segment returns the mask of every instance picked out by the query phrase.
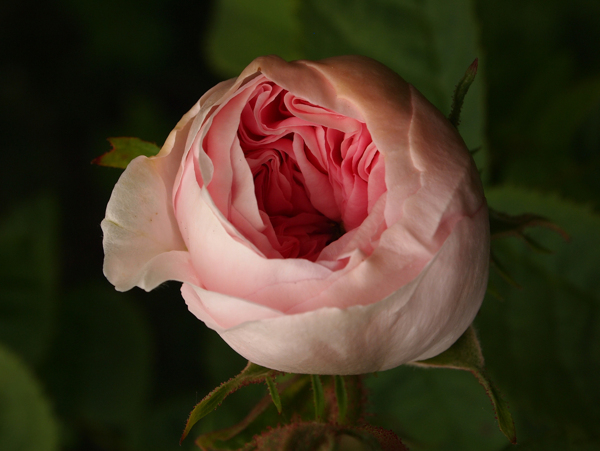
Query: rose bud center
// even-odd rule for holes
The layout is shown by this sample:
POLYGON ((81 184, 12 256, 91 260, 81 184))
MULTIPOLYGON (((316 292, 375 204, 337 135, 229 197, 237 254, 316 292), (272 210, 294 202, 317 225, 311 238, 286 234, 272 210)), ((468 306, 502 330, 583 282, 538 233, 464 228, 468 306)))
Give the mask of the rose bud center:
POLYGON ((314 262, 326 246, 360 225, 369 213, 369 197, 378 198, 385 190, 385 184, 379 183, 369 191, 369 175, 377 164, 383 171, 383 159, 374 144, 365 124, 355 119, 344 117, 328 109, 311 104, 269 81, 265 81, 257 85, 242 111, 237 136, 253 177, 258 210, 267 226, 263 232, 279 258, 303 258, 314 262))

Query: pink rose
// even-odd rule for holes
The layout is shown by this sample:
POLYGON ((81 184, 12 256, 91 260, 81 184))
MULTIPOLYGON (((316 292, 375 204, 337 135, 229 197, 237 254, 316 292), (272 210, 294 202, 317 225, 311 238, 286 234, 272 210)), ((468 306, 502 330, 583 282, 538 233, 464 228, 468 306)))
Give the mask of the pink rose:
POLYGON ((122 292, 136 286, 150 291, 168 279, 183 282, 181 292, 191 312, 213 329, 235 350, 255 364, 287 372, 326 374, 357 374, 388 369, 407 362, 432 357, 447 349, 470 325, 480 306, 487 284, 489 249, 488 213, 478 173, 465 144, 453 126, 417 90, 380 63, 365 57, 346 56, 317 61, 285 62, 277 56, 256 58, 238 77, 216 85, 183 117, 155 158, 138 157, 130 163, 115 187, 103 222, 106 277, 122 292))

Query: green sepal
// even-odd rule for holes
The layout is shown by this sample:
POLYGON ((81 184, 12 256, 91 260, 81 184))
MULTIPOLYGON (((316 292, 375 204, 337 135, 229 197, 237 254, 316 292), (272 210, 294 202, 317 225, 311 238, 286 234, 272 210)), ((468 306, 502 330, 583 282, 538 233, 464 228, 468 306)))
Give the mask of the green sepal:
POLYGON ((418 366, 448 368, 470 371, 485 389, 487 394, 491 401, 496 414, 496 418, 500 429, 513 445, 516 443, 516 433, 513 419, 506 402, 497 388, 493 385, 491 380, 485 370, 483 356, 479 342, 475 332, 471 325, 460 338, 447 350, 436 356, 426 360, 414 362, 410 363, 418 366))
POLYGON ((482 146, 478 146, 473 149, 469 149, 469 153, 473 156, 479 152, 483 147, 482 146))
POLYGON ((514 287, 521 290, 522 286, 519 283, 515 281, 505 268, 500 262, 495 254, 492 251, 490 254, 490 265, 501 277, 501 278, 514 287))
POLYGON ((565 241, 569 241, 569 235, 560 227, 542 216, 531 214, 511 215, 497 211, 489 207, 490 229, 491 238, 496 239, 511 236, 517 237, 523 240, 535 250, 546 253, 551 252, 539 244, 523 233, 526 228, 537 227, 543 227, 554 231, 560 235, 565 241))
POLYGON ((282 407, 281 399, 274 380, 271 376, 265 376, 265 382, 267 385, 273 403, 277 409, 278 413, 281 413, 282 407))
POLYGON ((215 449, 232 450, 238 450, 246 444, 251 442, 254 436, 261 433, 270 427, 274 427, 282 423, 288 423, 292 417, 310 421, 314 419, 314 408, 310 394, 310 381, 308 376, 292 375, 285 375, 279 383, 279 391, 282 404, 282 414, 278 413, 269 393, 260 400, 242 421, 230 427, 223 429, 206 433, 196 439, 195 443, 202 451, 210 451, 215 449))
POLYGON ((448 117, 449 121, 457 128, 460 123, 460 115, 464 100, 467 93, 476 76, 478 67, 478 58, 476 58, 466 71, 462 78, 456 86, 454 93, 451 107, 451 111, 448 117))
POLYGON ((317 421, 322 421, 324 417, 325 413, 325 400, 322 383, 320 377, 317 375, 311 375, 311 382, 313 394, 313 399, 315 411, 315 417, 317 421))
POLYGON ((135 158, 142 155, 149 157, 157 155, 161 149, 156 144, 144 141, 135 137, 116 137, 108 139, 112 147, 110 151, 94 159, 91 163, 102 166, 125 169, 130 162, 135 158))
MULTIPOLYGON (((275 428, 279 428, 289 424, 306 423, 336 425, 336 429, 342 427, 339 423, 339 403, 336 398, 334 377, 320 376, 325 406, 322 422, 315 422, 315 409, 312 392, 311 375, 300 375, 286 374, 277 378, 278 388, 282 406, 282 412, 278 413, 269 393, 260 401, 241 422, 228 428, 216 431, 209 432, 198 437, 195 443, 202 451, 223 450, 258 449, 250 447, 242 448, 249 443, 254 443, 253 438, 275 428)), ((365 395, 361 376, 343 376, 347 398, 347 408, 345 422, 342 426, 349 429, 355 427, 366 431, 368 427, 364 422, 365 395)), ((381 440, 388 436, 393 437, 389 431, 380 430, 381 440)), ((380 439, 376 431, 371 434, 380 439)), ((391 450, 402 449, 390 447, 391 450)))
POLYGON ((348 407, 348 396, 345 382, 344 377, 336 375, 334 378, 334 386, 338 408, 338 423, 342 425, 345 421, 348 407))
POLYGON ((488 281, 488 287, 487 285, 486 293, 492 296, 498 300, 503 302, 505 298, 501 295, 499 290, 497 286, 492 281, 488 281))
MULTIPOLYGON (((524 233, 525 229, 535 227, 543 227, 551 230, 559 234, 565 241, 569 241, 569 235, 561 228, 547 219, 541 216, 533 214, 510 215, 489 208, 490 234, 492 239, 497 239, 511 236, 516 237, 522 240, 532 249, 540 253, 550 254, 552 251, 524 233)), ((490 255, 490 265, 505 281, 514 287, 521 289, 521 285, 517 283, 503 266, 492 251, 490 255)), ((502 296, 498 295, 499 299, 502 296)))
POLYGON ((277 373, 276 371, 248 362, 247 366, 237 376, 222 384, 211 392, 199 403, 193 409, 187 421, 184 431, 180 440, 180 444, 188 434, 193 426, 202 418, 217 408, 226 397, 240 388, 249 384, 261 382, 277 373))

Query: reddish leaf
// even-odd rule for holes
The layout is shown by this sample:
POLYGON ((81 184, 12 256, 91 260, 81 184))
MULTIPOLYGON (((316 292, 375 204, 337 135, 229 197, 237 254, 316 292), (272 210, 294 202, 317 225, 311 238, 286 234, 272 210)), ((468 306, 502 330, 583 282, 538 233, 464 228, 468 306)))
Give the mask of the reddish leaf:
POLYGON ((94 159, 91 163, 103 166, 125 169, 130 162, 135 158, 142 155, 147 157, 154 156, 159 153, 160 148, 154 144, 134 137, 117 137, 108 139, 112 147, 110 151, 94 159))

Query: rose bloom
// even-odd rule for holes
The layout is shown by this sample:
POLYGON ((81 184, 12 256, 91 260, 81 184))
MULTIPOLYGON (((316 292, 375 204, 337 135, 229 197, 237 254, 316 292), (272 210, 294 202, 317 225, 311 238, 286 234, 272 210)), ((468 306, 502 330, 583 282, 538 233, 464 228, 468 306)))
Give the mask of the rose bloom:
POLYGON ((137 157, 129 165, 114 188, 103 223, 106 277, 121 292, 137 286, 150 291, 168 279, 183 282, 181 292, 191 312, 216 332, 238 353, 257 364, 285 372, 346 375, 378 371, 437 355, 452 345, 471 323, 480 306, 487 284, 489 253, 489 228, 487 207, 477 169, 456 128, 412 86, 382 64, 362 56, 345 56, 316 61, 285 62, 277 56, 258 57, 237 78, 222 82, 207 92, 177 125, 156 157, 137 157))

